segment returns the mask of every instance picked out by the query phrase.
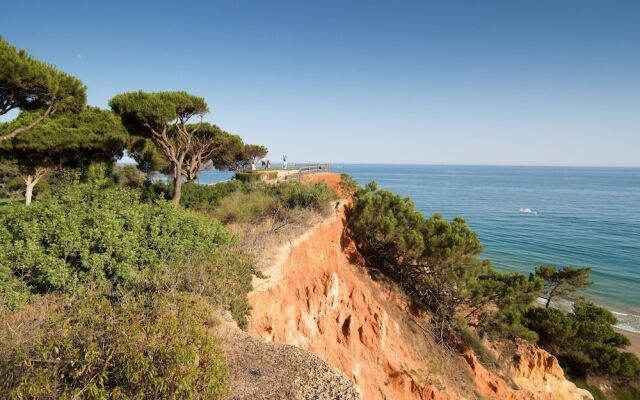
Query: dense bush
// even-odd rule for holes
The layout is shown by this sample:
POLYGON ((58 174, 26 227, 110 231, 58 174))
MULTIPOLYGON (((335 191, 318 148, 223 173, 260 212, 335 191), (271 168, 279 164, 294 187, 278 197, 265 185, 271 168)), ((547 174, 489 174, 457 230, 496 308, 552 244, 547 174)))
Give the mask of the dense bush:
MULTIPOLYGON (((0 395, 4 398, 27 399, 53 398, 58 399, 211 399, 222 398, 227 391, 228 370, 215 338, 209 331, 215 322, 212 317, 216 309, 200 296, 172 291, 140 296, 125 295, 117 302, 112 302, 100 292, 89 291, 86 297, 76 297, 62 305, 61 299, 48 306, 45 315, 38 315, 42 320, 28 332, 29 341, 2 326, 0 332, 3 342, 3 350, 0 354, 0 395)), ((18 329, 32 317, 33 313, 16 319, 7 314, 7 320, 13 322, 18 329)))
POLYGON ((353 178, 350 174, 346 173, 341 173, 341 179, 339 185, 342 195, 349 197, 353 196, 360 188, 357 182, 353 178))
POLYGON ((246 328, 247 322, 246 317, 250 310, 247 295, 252 289, 251 279, 254 273, 254 259, 234 245, 221 247, 209 253, 185 255, 168 262, 153 265, 139 275, 137 279, 114 295, 119 296, 122 291, 138 293, 151 293, 173 291, 192 293, 204 296, 212 303, 229 310, 240 328, 246 328))
MULTIPOLYGON (((235 179, 230 181, 213 185, 200 185, 193 183, 184 183, 182 190, 181 205, 186 208, 198 211, 221 218, 224 222, 248 222, 269 214, 279 208, 298 209, 311 209, 322 212, 327 211, 330 206, 330 202, 338 198, 337 193, 324 183, 306 184, 294 181, 275 184, 267 184, 260 182, 245 182, 235 179)), ((141 186, 141 200, 148 202, 160 199, 170 199, 172 191, 170 184, 161 181, 152 183, 148 181, 141 186)))
POLYGON ((276 198, 268 193, 261 191, 248 193, 237 191, 222 199, 218 205, 212 210, 210 214, 224 223, 250 223, 264 216, 269 214, 275 209, 277 202, 276 198))
MULTIPOLYGON (((241 222, 239 223, 251 222, 276 212, 281 209, 311 209, 321 212, 327 211, 330 206, 330 201, 337 198, 337 194, 324 183, 310 184, 304 184, 297 182, 290 182, 271 185, 260 183, 247 183, 236 180, 213 185, 184 184, 181 204, 186 208, 198 211, 215 217, 226 223, 241 222)), ((162 183, 147 184, 143 192, 143 199, 147 201, 159 198, 165 198, 165 193, 170 193, 169 189, 165 190, 166 184, 162 183)))
POLYGON ((240 181, 232 180, 231 181, 214 185, 200 185, 192 183, 188 183, 183 186, 183 192, 181 204, 186 208, 202 211, 209 211, 213 209, 219 204, 221 200, 230 195, 237 192, 247 192, 251 190, 251 186, 240 181))
POLYGON ((632 386, 628 386, 617 389, 615 392, 616 399, 621 400, 640 400, 640 389, 637 388, 632 386))
POLYGON ((440 325, 438 331, 452 333, 461 328, 460 323, 473 325, 485 330, 496 330, 507 336, 535 337, 521 323, 522 312, 537 295, 543 286, 541 280, 521 274, 501 274, 492 269, 490 262, 479 259, 481 245, 475 232, 459 217, 449 221, 437 213, 426 219, 415 207, 412 201, 385 190, 378 190, 374 182, 355 193, 353 206, 348 215, 348 227, 360 251, 365 255, 371 267, 377 268, 398 282, 417 305, 431 311, 434 321, 440 325))
MULTIPOLYGON (((244 288, 240 298, 245 298, 250 286, 251 264, 235 249, 238 240, 218 222, 182 209, 164 200, 148 203, 140 202, 135 192, 101 187, 99 180, 89 183, 73 182, 61 185, 56 193, 38 201, 29 207, 14 205, 6 207, 0 217, 0 278, 0 306, 15 307, 29 294, 53 292, 72 293, 82 289, 89 283, 126 290, 148 281, 148 275, 160 268, 178 269, 189 260, 197 260, 223 275, 216 277, 220 284, 244 288), (242 270, 237 274, 231 274, 233 267, 242 270), (236 284, 231 282, 235 277, 243 281, 236 284), (227 263, 231 261, 238 264, 231 267, 227 263)), ((239 303, 235 297, 228 302, 239 303)))
POLYGON ((291 182, 273 186, 272 191, 275 195, 283 204, 286 208, 310 208, 319 211, 326 211, 330 206, 330 201, 337 199, 337 193, 323 183, 309 184, 305 184, 298 182, 291 182))
POLYGON ((573 312, 565 313, 557 309, 535 308, 530 309, 525 315, 525 325, 539 335, 539 343, 545 348, 559 357, 564 366, 568 366, 573 373, 583 375, 589 372, 594 372, 627 377, 637 376, 640 372, 640 361, 634 354, 621 352, 619 348, 629 345, 629 339, 613 329, 613 325, 617 322, 615 317, 610 311, 592 304, 582 302, 575 304, 573 312))

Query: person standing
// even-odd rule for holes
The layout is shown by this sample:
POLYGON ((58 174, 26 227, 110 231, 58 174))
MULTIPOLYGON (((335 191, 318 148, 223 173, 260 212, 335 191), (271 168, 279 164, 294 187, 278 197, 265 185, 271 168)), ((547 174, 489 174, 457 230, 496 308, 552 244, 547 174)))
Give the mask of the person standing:
POLYGON ((287 158, 287 156, 285 155, 283 155, 283 169, 285 169, 286 170, 288 165, 287 158))

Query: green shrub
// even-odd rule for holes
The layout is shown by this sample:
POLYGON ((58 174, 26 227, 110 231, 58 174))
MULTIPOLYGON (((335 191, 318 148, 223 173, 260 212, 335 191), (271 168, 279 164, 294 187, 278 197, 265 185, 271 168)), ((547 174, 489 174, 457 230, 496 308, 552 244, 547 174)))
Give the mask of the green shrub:
POLYGON ((615 395, 617 400, 640 400, 640 390, 634 387, 630 386, 626 386, 621 388, 620 388, 615 391, 615 395))
MULTIPOLYGON (((15 307, 23 300, 25 293, 40 293, 55 292, 72 293, 83 288, 90 282, 115 288, 126 288, 146 279, 145 275, 151 266, 180 264, 186 259, 201 259, 205 257, 220 261, 220 255, 237 246, 237 239, 216 221, 193 213, 162 200, 152 203, 142 203, 135 192, 108 188, 103 190, 94 183, 74 183, 61 186, 58 193, 42 199, 31 206, 9 205, 0 216, 0 276, 5 277, 0 286, 0 306, 15 307)), ((243 265, 243 275, 252 269, 243 265)))
POLYGON ((339 185, 343 195, 351 197, 357 192, 360 188, 357 182, 353 178, 350 174, 346 173, 342 173, 340 183, 339 185))
POLYGON ((250 190, 250 185, 237 180, 232 180, 228 182, 211 185, 200 185, 193 183, 188 183, 183 185, 182 192, 181 204, 186 208, 202 211, 212 210, 219 204, 222 199, 236 192, 250 190))
POLYGON ((448 221, 439 213, 426 218, 416 209, 411 199, 402 197, 385 190, 379 190, 373 181, 355 194, 352 208, 348 214, 348 228, 360 251, 367 259, 370 266, 380 270, 400 284, 417 306, 431 312, 434 321, 438 326, 438 332, 455 335, 462 327, 457 321, 470 321, 483 330, 492 330, 503 336, 517 336, 529 338, 534 337, 521 323, 521 315, 543 287, 540 279, 516 273, 503 274, 493 270, 490 262, 479 258, 482 247, 476 234, 460 216, 448 221))
POLYGON ((330 206, 330 202, 337 199, 337 193, 323 183, 309 184, 305 184, 298 182, 291 182, 274 186, 273 190, 276 196, 281 200, 285 207, 290 208, 311 208, 320 211, 327 211, 330 206))
POLYGON ((584 389, 588 391, 593 395, 594 399, 595 400, 607 400, 607 398, 602 391, 598 388, 594 386, 589 385, 583 378, 576 378, 571 381, 579 388, 584 389))
POLYGON ((618 349, 629 345, 629 340, 622 334, 615 332, 613 327, 617 321, 614 315, 610 311, 589 303, 581 302, 575 304, 573 312, 565 313, 557 309, 533 308, 525 313, 524 324, 530 329, 538 333, 541 345, 559 358, 562 364, 575 374, 582 375, 589 373, 597 373, 620 376, 630 378, 640 374, 640 360, 632 353, 622 352, 618 349))
POLYGON ((153 202, 157 200, 169 200, 172 198, 173 190, 173 185, 167 183, 163 181, 157 181, 153 182, 147 179, 143 184, 140 193, 140 200, 144 202, 153 202))
POLYGON ((525 313, 525 324, 538 334, 540 344, 547 346, 552 346, 556 343, 565 343, 575 337, 577 330, 577 325, 575 320, 568 314, 560 310, 552 308, 547 308, 533 307, 525 313))
MULTIPOLYGON (((304 184, 297 182, 289 182, 270 185, 259 182, 247 183, 235 180, 229 182, 211 185, 184 184, 181 204, 186 208, 196 210, 217 218, 226 223, 245 223, 254 222, 266 216, 271 215, 280 209, 312 209, 323 213, 329 209, 331 201, 337 199, 337 194, 324 183, 310 184, 304 184)), ((162 193, 162 189, 147 189, 147 193, 153 190, 162 193)), ((161 184, 152 184, 152 188, 161 188, 161 184)), ((146 195, 146 198, 156 198, 155 195, 146 195)))
POLYGON ((117 302, 113 302, 99 292, 89 291, 86 297, 76 297, 63 306, 49 307, 40 326, 29 332, 30 340, 23 340, 6 332, 2 336, 6 339, 0 357, 0 394, 3 398, 26 399, 46 398, 65 399, 220 399, 227 393, 229 372, 216 340, 208 331, 216 324, 212 317, 215 310, 201 296, 172 292, 141 296, 125 295, 117 302))
POLYGON ((273 211, 278 200, 275 196, 269 194, 261 191, 250 192, 252 193, 235 192, 221 200, 219 204, 212 210, 211 215, 225 223, 249 223, 257 220, 258 218, 263 217, 273 211))

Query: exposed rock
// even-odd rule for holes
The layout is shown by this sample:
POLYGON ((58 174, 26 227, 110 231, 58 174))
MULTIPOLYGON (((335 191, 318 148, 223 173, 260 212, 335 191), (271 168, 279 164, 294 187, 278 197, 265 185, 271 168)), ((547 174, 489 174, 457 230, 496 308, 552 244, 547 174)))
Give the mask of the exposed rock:
POLYGON ((516 353, 510 366, 511 375, 513 379, 520 387, 534 393, 539 398, 559 400, 567 400, 578 399, 582 400, 593 399, 592 395, 586 390, 578 388, 571 382, 566 379, 563 371, 556 358, 537 346, 525 344, 519 344, 516 353))
POLYGON ((531 400, 593 400, 592 396, 588 391, 578 388, 571 382, 565 378, 564 374, 555 357, 535 345, 520 343, 517 347, 515 354, 507 364, 508 372, 516 387, 509 386, 505 380, 485 368, 471 351, 465 352, 464 357, 468 364, 474 377, 478 392, 487 397, 496 399, 531 400))

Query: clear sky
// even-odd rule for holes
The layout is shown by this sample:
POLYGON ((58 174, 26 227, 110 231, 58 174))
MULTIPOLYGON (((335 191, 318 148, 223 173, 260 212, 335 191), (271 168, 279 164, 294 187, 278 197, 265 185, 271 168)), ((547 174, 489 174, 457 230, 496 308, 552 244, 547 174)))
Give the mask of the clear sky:
POLYGON ((14 1, 4 5, 0 14, 0 34, 10 43, 81 78, 88 87, 89 104, 106 107, 111 96, 129 90, 184 90, 205 97, 213 112, 206 118, 250 142, 267 145, 275 162, 285 152, 291 161, 452 164, 597 165, 640 166, 640 1, 606 0, 333 1, 151 1, 61 1, 14 1))

